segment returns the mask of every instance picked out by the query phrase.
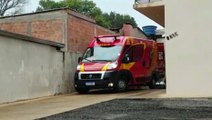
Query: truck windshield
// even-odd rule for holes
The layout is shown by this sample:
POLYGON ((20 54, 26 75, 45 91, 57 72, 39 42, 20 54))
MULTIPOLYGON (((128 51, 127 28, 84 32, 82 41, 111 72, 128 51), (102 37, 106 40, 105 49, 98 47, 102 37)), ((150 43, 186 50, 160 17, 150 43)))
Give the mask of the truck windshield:
POLYGON ((107 47, 95 46, 97 47, 89 48, 88 48, 83 56, 83 61, 81 62, 91 62, 95 61, 93 62, 100 61, 106 61, 108 62, 117 60, 120 54, 122 47, 123 46, 111 46, 107 47))

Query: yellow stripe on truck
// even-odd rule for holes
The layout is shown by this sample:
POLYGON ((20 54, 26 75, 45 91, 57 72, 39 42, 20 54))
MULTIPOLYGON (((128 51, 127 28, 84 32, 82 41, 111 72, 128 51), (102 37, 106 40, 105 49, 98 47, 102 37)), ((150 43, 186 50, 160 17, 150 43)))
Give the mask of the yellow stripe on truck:
POLYGON ((102 71, 106 71, 110 63, 107 63, 102 69, 102 71))
POLYGON ((80 72, 84 72, 84 62, 80 67, 80 72))
POLYGON ((134 65, 136 63, 134 62, 126 64, 124 64, 122 63, 120 67, 120 69, 130 70, 134 65))

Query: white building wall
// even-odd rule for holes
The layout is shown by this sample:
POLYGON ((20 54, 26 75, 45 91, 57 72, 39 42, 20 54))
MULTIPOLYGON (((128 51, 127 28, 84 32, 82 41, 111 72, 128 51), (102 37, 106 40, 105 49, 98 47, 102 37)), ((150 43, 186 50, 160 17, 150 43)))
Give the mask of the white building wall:
POLYGON ((212 97, 212 37, 211 39, 212 33, 212 0, 165 0, 165 20, 166 36, 176 32, 178 33, 178 36, 172 39, 166 41, 166 57, 167 91, 167 95, 174 97, 212 97))
POLYGON ((10 102, 18 100, 35 98, 39 97, 52 95, 64 92, 63 69, 63 61, 62 52, 58 52, 55 47, 53 47, 46 45, 25 41, 17 39, 0 36, 0 103, 10 102))

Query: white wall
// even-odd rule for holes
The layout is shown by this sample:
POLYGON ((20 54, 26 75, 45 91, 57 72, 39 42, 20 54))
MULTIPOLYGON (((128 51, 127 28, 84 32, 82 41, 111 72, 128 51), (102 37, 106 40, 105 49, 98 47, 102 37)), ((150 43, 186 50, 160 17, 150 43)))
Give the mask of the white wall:
POLYGON ((167 90, 167 95, 175 97, 212 97, 212 37, 211 39, 212 33, 212 1, 210 0, 165 0, 165 23, 166 35, 173 34, 171 33, 178 32, 179 36, 168 41, 166 41, 166 56, 167 90))
POLYGON ((63 92, 63 79, 62 81, 63 73, 63 68, 62 53, 57 51, 56 48, 46 45, 39 44, 21 40, 18 40, 11 38, 4 37, 0 36, 0 103, 9 102, 23 99, 27 99, 45 96, 57 94, 63 92))
POLYGON ((80 53, 74 53, 66 52, 65 55, 65 63, 64 70, 65 68, 64 73, 64 82, 65 84, 63 85, 66 91, 66 93, 74 92, 75 91, 74 84, 74 77, 78 63, 78 58, 82 56, 82 54, 80 53))

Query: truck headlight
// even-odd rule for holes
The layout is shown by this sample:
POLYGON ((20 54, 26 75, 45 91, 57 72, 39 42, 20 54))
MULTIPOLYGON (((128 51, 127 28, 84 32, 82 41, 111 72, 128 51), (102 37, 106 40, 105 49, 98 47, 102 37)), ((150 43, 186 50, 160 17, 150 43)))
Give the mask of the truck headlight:
POLYGON ((81 67, 81 65, 77 65, 77 70, 79 71, 81 67))
POLYGON ((118 64, 117 60, 116 62, 111 63, 109 64, 107 69, 113 69, 117 68, 118 64))

